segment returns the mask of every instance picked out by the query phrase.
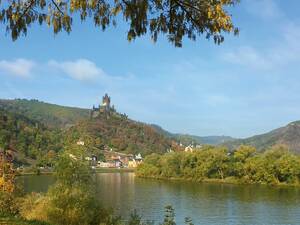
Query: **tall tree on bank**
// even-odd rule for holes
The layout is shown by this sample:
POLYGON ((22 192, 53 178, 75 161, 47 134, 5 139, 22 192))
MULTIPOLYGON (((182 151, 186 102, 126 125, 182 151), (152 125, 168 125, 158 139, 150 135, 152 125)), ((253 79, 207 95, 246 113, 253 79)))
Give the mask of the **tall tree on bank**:
POLYGON ((45 24, 52 28, 55 34, 61 31, 71 32, 73 19, 79 17, 83 21, 90 17, 96 26, 104 30, 111 25, 116 25, 117 18, 123 18, 128 24, 127 39, 130 41, 147 33, 150 33, 152 40, 156 41, 159 34, 163 34, 167 36, 168 40, 177 47, 182 47, 182 38, 186 37, 193 40, 198 36, 204 35, 208 39, 212 37, 217 45, 224 41, 223 33, 232 33, 237 34, 238 30, 234 25, 230 14, 226 9, 237 4, 240 0, 0 0, 0 21, 6 28, 7 33, 11 34, 12 39, 15 40, 22 34, 26 35, 29 27, 34 23, 45 24))

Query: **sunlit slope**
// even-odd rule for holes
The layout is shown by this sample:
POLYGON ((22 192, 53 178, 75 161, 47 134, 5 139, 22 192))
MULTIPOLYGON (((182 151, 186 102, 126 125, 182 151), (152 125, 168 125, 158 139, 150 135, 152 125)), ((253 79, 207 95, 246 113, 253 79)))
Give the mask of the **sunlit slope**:
POLYGON ((89 109, 83 109, 79 108, 62 106, 54 104, 47 103, 36 100, 16 99, 14 100, 0 100, 0 108, 4 109, 9 112, 18 113, 23 115, 31 119, 36 120, 50 127, 64 128, 74 124, 79 121, 85 119, 89 118, 89 109))

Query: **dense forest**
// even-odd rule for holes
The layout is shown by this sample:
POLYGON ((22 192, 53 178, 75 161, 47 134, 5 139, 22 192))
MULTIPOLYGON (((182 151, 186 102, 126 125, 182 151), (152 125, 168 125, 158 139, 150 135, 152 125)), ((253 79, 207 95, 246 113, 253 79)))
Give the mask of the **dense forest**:
POLYGON ((300 156, 292 153, 283 146, 275 146, 261 153, 257 152, 254 147, 246 146, 241 146, 231 153, 225 147, 217 147, 207 146, 199 150, 192 152, 173 152, 162 155, 152 154, 146 157, 144 163, 139 166, 136 172, 137 176, 142 177, 146 177, 172 179, 185 179, 199 181, 210 181, 215 180, 220 182, 241 183, 279 184, 298 185, 300 180, 300 156))
POLYGON ((34 120, 29 119, 21 114, 8 112, 0 108, 0 148, 5 149, 9 149, 13 151, 16 155, 16 159, 15 163, 25 165, 31 162, 25 159, 41 160, 40 161, 46 160, 46 164, 50 160, 55 156, 57 152, 61 150, 63 145, 62 134, 61 130, 55 129, 50 129, 45 126, 39 122, 34 120))

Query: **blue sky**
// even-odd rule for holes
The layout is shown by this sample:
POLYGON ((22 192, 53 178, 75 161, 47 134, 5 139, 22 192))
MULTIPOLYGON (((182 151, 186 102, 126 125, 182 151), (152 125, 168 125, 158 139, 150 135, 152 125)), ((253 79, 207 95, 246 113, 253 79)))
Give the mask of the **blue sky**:
POLYGON ((230 135, 236 137, 245 137, 265 132, 296 120, 300 120, 300 76, 299 72, 300 56, 300 17, 299 13, 300 1, 296 0, 283 1, 277 0, 242 0, 242 3, 231 10, 236 24, 240 29, 239 37, 227 36, 224 44, 217 46, 211 41, 199 37, 196 42, 185 40, 182 48, 175 48, 162 37, 154 45, 148 36, 138 39, 131 43, 126 40, 126 24, 121 23, 115 28, 110 28, 103 33, 88 22, 84 23, 75 22, 71 35, 63 33, 53 35, 52 30, 46 27, 32 26, 27 35, 12 43, 10 36, 5 36, 2 24, 0 40, 0 98, 32 98, 56 104, 89 108, 100 102, 102 95, 107 92, 111 97, 118 111, 128 114, 130 118, 140 121, 158 124, 169 131, 202 135, 230 135))

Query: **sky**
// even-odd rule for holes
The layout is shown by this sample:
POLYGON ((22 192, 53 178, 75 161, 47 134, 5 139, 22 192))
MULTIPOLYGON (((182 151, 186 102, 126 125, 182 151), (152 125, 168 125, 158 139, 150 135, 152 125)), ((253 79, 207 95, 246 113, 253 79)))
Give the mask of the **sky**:
POLYGON ((213 41, 200 38, 196 41, 184 40, 182 48, 174 48, 164 37, 160 37, 157 43, 152 43, 148 35, 129 43, 126 38, 127 24, 120 22, 116 28, 110 28, 103 32, 88 22, 83 23, 75 21, 71 34, 61 33, 56 35, 46 26, 31 26, 26 37, 22 37, 13 43, 9 35, 5 35, 4 27, 0 24, 0 98, 5 99, 22 98, 39 100, 62 105, 89 108, 100 103, 103 95, 108 92, 117 110, 135 120, 157 124, 172 132, 205 136, 210 135, 228 135, 242 138, 266 132, 300 119, 300 17, 299 12, 300 0, 242 0, 240 4, 231 9, 235 25, 240 28, 240 36, 226 35, 224 44, 215 45, 213 41))

